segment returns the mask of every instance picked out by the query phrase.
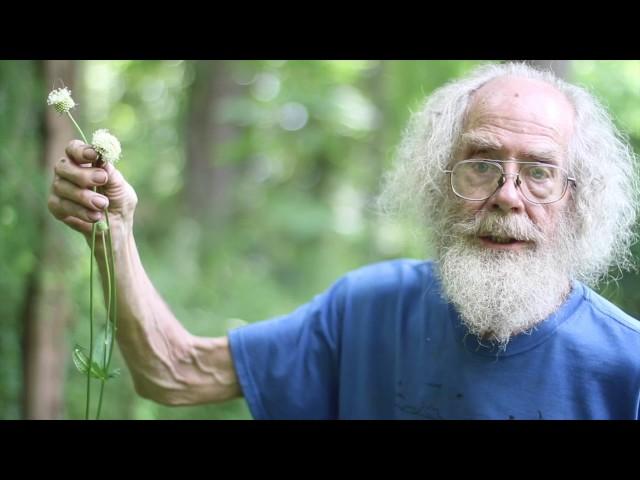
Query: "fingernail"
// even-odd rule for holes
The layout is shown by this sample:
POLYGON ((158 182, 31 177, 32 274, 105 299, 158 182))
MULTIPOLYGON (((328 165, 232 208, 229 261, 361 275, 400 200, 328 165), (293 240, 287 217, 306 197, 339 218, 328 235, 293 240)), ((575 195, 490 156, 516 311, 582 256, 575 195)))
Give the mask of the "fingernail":
POLYGON ((92 161, 96 159, 96 154, 95 150, 91 147, 86 147, 83 151, 83 157, 87 160, 88 160, 92 161))
POLYGON ((91 179, 92 177, 93 182, 97 183, 98 184, 103 184, 107 181, 107 176, 105 172, 101 171, 97 171, 93 173, 91 179))
POLYGON ((89 211, 88 216, 91 220, 96 220, 96 221, 101 219, 102 215, 100 212, 90 212, 89 211))
POLYGON ((94 197, 92 200, 93 205, 100 209, 102 209, 106 207, 108 203, 108 202, 105 198, 101 197, 94 197))

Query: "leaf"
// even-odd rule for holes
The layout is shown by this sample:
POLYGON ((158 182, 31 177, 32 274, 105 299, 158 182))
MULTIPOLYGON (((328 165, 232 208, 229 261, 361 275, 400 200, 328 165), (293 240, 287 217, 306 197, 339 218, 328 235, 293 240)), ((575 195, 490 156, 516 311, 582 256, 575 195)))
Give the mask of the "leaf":
MULTIPOLYGON (((73 352, 73 360, 76 367, 81 373, 86 374, 89 369, 89 359, 85 352, 83 351, 84 349, 78 345, 75 345, 73 352)), ((94 361, 91 362, 90 376, 97 379, 101 380, 105 377, 103 369, 94 361)))
MULTIPOLYGON (((97 360, 92 360, 91 377, 100 380, 107 380, 118 377, 121 373, 120 369, 115 369, 108 373, 106 371, 104 367, 100 365, 97 360)), ((81 373, 86 374, 88 369, 89 359, 84 348, 76 344, 73 351, 73 360, 76 367, 81 373)))

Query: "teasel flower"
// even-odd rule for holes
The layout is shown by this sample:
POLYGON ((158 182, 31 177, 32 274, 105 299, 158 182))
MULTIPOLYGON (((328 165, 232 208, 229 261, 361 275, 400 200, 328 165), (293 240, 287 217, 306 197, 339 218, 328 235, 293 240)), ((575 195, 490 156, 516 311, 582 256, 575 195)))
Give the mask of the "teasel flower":
POLYGON ((49 93, 47 100, 47 104, 54 107, 55 110, 60 114, 68 113, 76 104, 71 96, 71 92, 68 88, 64 87, 64 88, 55 89, 49 93))
POLYGON ((120 159, 121 151, 121 147, 120 143, 116 137, 109 133, 108 129, 99 129, 93 133, 91 144, 104 162, 115 164, 120 159))

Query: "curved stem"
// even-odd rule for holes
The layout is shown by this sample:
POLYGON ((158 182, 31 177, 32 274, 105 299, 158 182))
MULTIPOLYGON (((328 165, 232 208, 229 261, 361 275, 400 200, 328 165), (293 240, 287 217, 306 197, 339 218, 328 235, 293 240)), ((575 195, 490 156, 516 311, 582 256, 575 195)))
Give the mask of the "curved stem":
POLYGON ((82 130, 76 122, 70 112, 67 112, 68 115, 71 120, 81 135, 86 145, 88 142, 82 130))

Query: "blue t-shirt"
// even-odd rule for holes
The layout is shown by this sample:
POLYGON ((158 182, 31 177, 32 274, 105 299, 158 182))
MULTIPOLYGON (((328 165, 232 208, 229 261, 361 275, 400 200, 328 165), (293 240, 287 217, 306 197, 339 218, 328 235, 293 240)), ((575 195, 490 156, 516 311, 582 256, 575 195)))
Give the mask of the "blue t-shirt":
POLYGON ((640 323, 579 282, 573 282, 571 294, 558 311, 543 322, 531 333, 514 336, 503 352, 491 345, 483 345, 467 331, 454 307, 442 299, 439 280, 433 263, 410 260, 396 260, 367 266, 345 275, 327 291, 288 315, 238 328, 229 332, 231 352, 242 389, 253 417, 257 419, 638 419, 640 409, 640 323))

